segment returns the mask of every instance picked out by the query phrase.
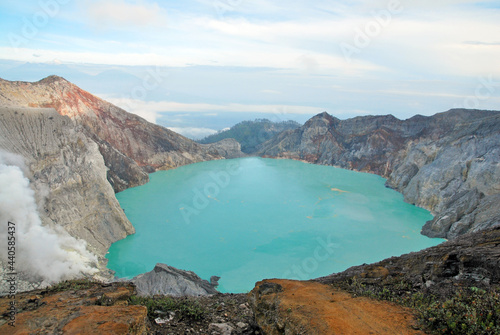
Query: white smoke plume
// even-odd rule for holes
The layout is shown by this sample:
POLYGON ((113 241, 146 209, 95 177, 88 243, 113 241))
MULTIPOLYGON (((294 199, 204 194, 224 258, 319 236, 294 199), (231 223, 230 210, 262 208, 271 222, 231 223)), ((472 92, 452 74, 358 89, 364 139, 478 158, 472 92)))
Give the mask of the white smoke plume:
POLYGON ((15 271, 30 276, 33 281, 41 280, 47 283, 53 283, 63 280, 79 277, 85 274, 92 274, 96 272, 97 257, 86 250, 86 242, 82 240, 77 240, 61 228, 55 229, 43 225, 38 213, 35 198, 35 192, 30 188, 29 181, 24 174, 27 170, 24 166, 22 157, 13 154, 0 151, 0 259, 6 265, 8 261, 8 239, 9 235, 8 226, 9 221, 15 223, 15 271))

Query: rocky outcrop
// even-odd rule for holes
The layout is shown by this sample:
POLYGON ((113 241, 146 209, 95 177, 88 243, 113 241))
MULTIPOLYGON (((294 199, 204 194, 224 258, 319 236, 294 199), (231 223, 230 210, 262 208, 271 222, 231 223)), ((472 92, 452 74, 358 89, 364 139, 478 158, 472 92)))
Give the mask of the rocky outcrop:
POLYGON ((107 169, 97 144, 89 138, 80 126, 74 124, 69 117, 58 114, 54 109, 10 108, 1 107, 0 112, 0 149, 22 156, 28 170, 28 177, 37 197, 38 212, 44 225, 63 227, 70 235, 87 241, 89 250, 102 259, 112 243, 135 232, 116 199, 114 192, 106 178, 107 169))
POLYGON ((139 295, 144 296, 163 295, 178 296, 204 296, 218 293, 214 285, 196 275, 194 272, 181 270, 169 266, 165 264, 158 263, 152 271, 136 276, 131 280, 136 286, 139 295))
POLYGON ((425 225, 423 233, 432 237, 454 238, 460 235, 490 227, 500 222, 500 209, 495 205, 500 199, 500 167, 498 158, 500 154, 500 112, 456 109, 430 117, 418 116, 403 121, 391 116, 370 116, 341 120, 324 113, 315 116, 299 129, 284 132, 264 144, 259 154, 265 157, 286 158, 302 160, 317 164, 331 165, 364 172, 376 173, 388 179, 386 184, 402 193, 406 201, 430 210, 436 218, 425 225))
POLYGON ((386 302, 373 300, 363 297, 354 298, 349 294, 319 283, 272 279, 258 282, 255 287, 249 294, 249 302, 254 311, 256 322, 266 335, 298 334, 318 335, 329 334, 425 334, 412 328, 416 323, 410 311, 399 306, 386 302))
POLYGON ((267 119, 257 119, 253 121, 244 121, 235 125, 230 128, 208 136, 198 141, 200 143, 205 144, 214 143, 226 139, 234 139, 241 144, 241 150, 247 154, 254 154, 262 143, 272 138, 283 131, 298 128, 302 125, 294 121, 273 122, 267 119))
POLYGON ((247 156, 241 151, 241 144, 234 139, 230 138, 228 139, 224 139, 218 142, 210 144, 201 144, 201 147, 206 149, 209 152, 217 153, 220 156, 224 157, 228 159, 239 158, 247 156))
POLYGON ((405 283, 410 284, 412 288, 426 290, 438 295, 446 295, 456 289, 457 286, 469 286, 489 288, 500 286, 500 226, 472 233, 421 251, 387 259, 377 263, 352 267, 343 272, 317 279, 320 282, 330 284, 355 279, 360 283, 380 287, 405 283))
POLYGON ((17 295, 15 300, 17 312, 14 318, 14 326, 8 324, 12 321, 10 317, 10 306, 12 299, 5 297, 0 297, 0 334, 147 334, 149 324, 146 306, 128 306, 128 299, 135 293, 134 286, 129 283, 116 283, 105 285, 83 283, 72 288, 62 289, 37 290, 17 295))
POLYGON ((192 141, 163 127, 150 123, 136 115, 128 113, 122 109, 95 96, 79 88, 61 77, 51 76, 34 83, 24 82, 11 82, 0 79, 0 105, 9 106, 36 107, 47 107, 56 109, 59 114, 68 116, 77 124, 82 126, 85 131, 99 146, 100 151, 108 168, 108 179, 116 192, 127 188, 143 184, 148 181, 148 173, 158 170, 165 170, 192 163, 203 161, 223 158, 218 151, 210 147, 203 147, 192 141))

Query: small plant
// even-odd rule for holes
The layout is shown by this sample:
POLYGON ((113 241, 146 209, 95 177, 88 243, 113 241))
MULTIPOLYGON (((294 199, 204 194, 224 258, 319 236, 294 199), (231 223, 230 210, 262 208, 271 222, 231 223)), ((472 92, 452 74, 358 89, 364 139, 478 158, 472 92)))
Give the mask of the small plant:
POLYGON ((423 306, 418 309, 418 315, 422 323, 435 334, 464 334, 468 335, 495 334, 500 334, 500 294, 497 290, 487 291, 473 287, 473 288, 458 290, 453 297, 444 301, 437 301, 427 306, 423 306))
POLYGON ((97 283, 89 279, 76 279, 74 280, 68 280, 60 282, 47 288, 48 292, 59 292, 71 290, 77 290, 88 289, 92 287, 97 283))
POLYGON ((134 305, 141 305, 146 307, 148 311, 148 317, 152 320, 168 312, 175 312, 182 317, 185 317, 190 319, 199 320, 203 318, 206 312, 200 304, 192 300, 184 298, 180 299, 162 296, 163 297, 146 297, 132 296, 129 300, 129 304, 134 305))
POLYGON ((365 296, 378 299, 391 301, 414 309, 420 325, 428 332, 434 334, 475 335, 487 335, 500 334, 500 292, 494 288, 488 291, 474 287, 457 290, 452 297, 440 298, 430 294, 425 294, 421 291, 413 288, 411 284, 403 282, 385 286, 371 285, 366 285, 353 278, 337 284, 341 288, 356 296, 365 296))

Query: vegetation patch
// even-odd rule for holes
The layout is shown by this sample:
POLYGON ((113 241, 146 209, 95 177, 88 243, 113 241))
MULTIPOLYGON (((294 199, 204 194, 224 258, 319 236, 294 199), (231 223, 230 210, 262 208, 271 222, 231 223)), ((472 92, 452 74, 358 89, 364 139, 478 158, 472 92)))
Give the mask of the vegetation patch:
POLYGON ((83 290, 91 288, 97 284, 99 283, 89 279, 76 279, 74 280, 68 280, 60 282, 49 287, 47 289, 48 292, 61 292, 71 290, 83 290))
POLYGON ((446 297, 427 294, 405 282, 401 282, 394 285, 382 286, 364 284, 359 282, 354 278, 333 285, 345 290, 356 296, 365 296, 377 299, 390 301, 413 309, 423 330, 432 334, 475 335, 485 335, 500 334, 500 291, 497 287, 487 290, 474 287, 459 288, 446 297))
POLYGON ((276 135, 286 130, 292 130, 300 127, 300 124, 292 120, 277 122, 273 122, 267 119, 257 119, 254 121, 244 121, 239 123, 227 130, 206 137, 198 142, 204 144, 214 143, 229 138, 233 138, 241 144, 241 151, 250 155, 259 149, 259 145, 272 138, 276 135))

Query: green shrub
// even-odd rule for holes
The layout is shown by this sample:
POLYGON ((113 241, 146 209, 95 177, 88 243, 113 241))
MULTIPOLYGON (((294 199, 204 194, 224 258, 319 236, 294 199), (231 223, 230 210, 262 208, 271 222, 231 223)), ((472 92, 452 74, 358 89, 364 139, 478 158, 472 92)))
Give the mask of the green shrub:
POLYGON ((457 291, 453 297, 444 301, 437 301, 427 306, 423 306, 418 309, 418 315, 421 322, 430 330, 436 334, 465 334, 470 335, 493 334, 500 334, 500 295, 498 291, 487 291, 475 288, 471 288, 457 291))
POLYGON ((51 286, 47 288, 47 291, 52 292, 59 292, 71 290, 77 290, 88 289, 92 287, 96 284, 96 282, 89 279, 76 279, 74 280, 68 280, 60 282, 51 286))
POLYGON ((421 291, 413 288, 410 284, 403 282, 385 286, 373 285, 366 285, 359 282, 354 278, 335 285, 357 296, 366 296, 372 298, 391 301, 414 309, 419 323, 423 329, 433 334, 468 335, 489 335, 500 334, 500 291, 493 289, 486 291, 475 287, 457 290, 452 297, 440 298, 429 294, 425 294, 421 291))

